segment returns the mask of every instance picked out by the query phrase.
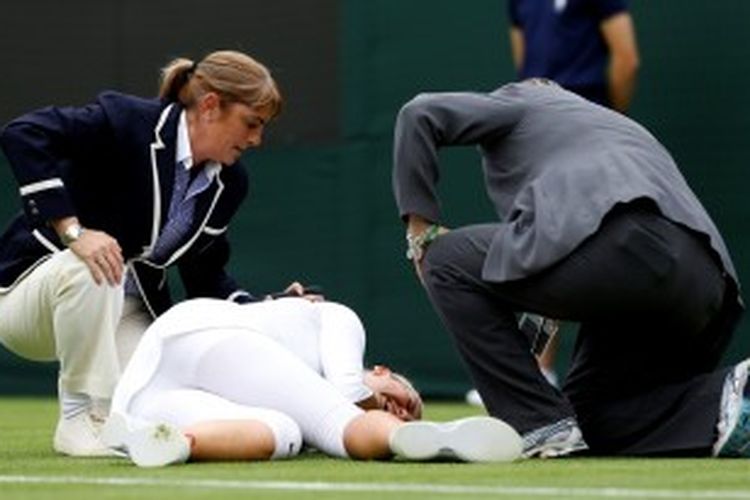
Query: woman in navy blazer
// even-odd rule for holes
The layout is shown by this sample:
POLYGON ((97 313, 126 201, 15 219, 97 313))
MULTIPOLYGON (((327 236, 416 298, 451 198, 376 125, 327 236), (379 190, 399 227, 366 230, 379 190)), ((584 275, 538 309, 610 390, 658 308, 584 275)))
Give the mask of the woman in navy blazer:
POLYGON ((177 264, 188 297, 212 297, 244 302, 255 300, 224 269, 230 255, 226 229, 247 192, 248 179, 239 159, 244 150, 260 145, 265 125, 279 112, 283 99, 267 68, 247 55, 231 51, 218 51, 197 62, 179 58, 164 67, 159 99, 144 99, 113 92, 101 93, 93 103, 79 108, 47 108, 32 112, 9 123, 0 136, 0 142, 18 182, 23 209, 0 238, 0 340, 10 350, 31 360, 60 360, 61 415, 54 438, 55 450, 70 455, 100 455, 110 453, 100 444, 98 431, 114 386, 138 339, 151 320, 171 305, 166 269, 177 264))

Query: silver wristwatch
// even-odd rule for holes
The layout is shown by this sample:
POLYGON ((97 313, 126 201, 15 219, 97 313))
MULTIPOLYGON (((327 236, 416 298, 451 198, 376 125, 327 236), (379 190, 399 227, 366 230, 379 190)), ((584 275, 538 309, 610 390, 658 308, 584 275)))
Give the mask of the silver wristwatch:
POLYGON ((79 239, 85 230, 86 229, 79 224, 71 224, 66 228, 61 236, 61 240, 64 245, 68 246, 79 239))

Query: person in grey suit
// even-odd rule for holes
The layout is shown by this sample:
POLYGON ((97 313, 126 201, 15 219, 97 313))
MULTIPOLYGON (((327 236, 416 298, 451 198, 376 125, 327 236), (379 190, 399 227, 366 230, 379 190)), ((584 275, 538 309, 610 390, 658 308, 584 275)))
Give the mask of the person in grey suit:
POLYGON ((523 436, 525 456, 561 456, 576 452, 611 455, 738 455, 750 439, 740 412, 747 378, 747 362, 732 368, 716 369, 744 307, 735 268, 718 230, 682 176, 670 154, 646 129, 627 117, 587 101, 546 80, 534 79, 506 85, 490 93, 422 93, 402 107, 395 125, 393 188, 400 215, 407 224, 408 253, 437 313, 451 334, 489 413, 510 423, 523 436), (476 145, 482 160, 487 191, 500 221, 448 230, 443 227, 436 188, 439 176, 438 149, 457 145, 476 145), (581 323, 568 375, 561 391, 549 384, 542 375, 531 351, 532 340, 518 328, 517 315, 523 311, 581 323))

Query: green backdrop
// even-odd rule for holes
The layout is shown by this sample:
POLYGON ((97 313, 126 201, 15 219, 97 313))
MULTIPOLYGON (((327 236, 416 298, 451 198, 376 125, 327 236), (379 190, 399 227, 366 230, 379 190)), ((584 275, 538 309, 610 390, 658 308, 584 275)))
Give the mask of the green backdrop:
MULTIPOLYGON (((369 361, 388 363, 408 373, 428 395, 460 396, 470 385, 449 339, 432 312, 403 255, 403 232, 390 192, 390 161, 393 119, 400 106, 418 92, 428 90, 488 90, 514 78, 509 53, 505 4, 502 0, 431 0, 219 1, 212 10, 236 14, 205 23, 200 1, 183 2, 179 16, 161 2, 72 1, 10 0, 3 5, 14 15, 0 19, 0 65, 5 71, 0 83, 0 118, 4 121, 25 110, 47 103, 84 103, 101 87, 148 95, 154 94, 156 69, 175 54, 198 54, 220 47, 241 48, 269 64, 284 88, 288 103, 283 118, 269 130, 267 145, 245 158, 252 168, 253 190, 231 230, 234 251, 232 270, 245 284, 258 291, 278 290, 294 279, 323 286, 329 298, 347 303, 360 313, 369 332, 369 361), (45 11, 45 31, 41 32, 34 25, 45 11), (67 27, 53 20, 70 18, 67 27), (84 31, 102 23, 106 28, 84 31)), ((643 61, 632 115, 650 129, 669 148, 724 235, 743 282, 750 278, 749 205, 746 200, 750 120, 750 60, 747 54, 750 2, 739 0, 635 0, 631 3, 643 61)), ((475 152, 470 148, 445 151, 441 189, 448 226, 492 219, 475 152)), ((28 363, 0 350, 0 392, 48 392, 55 389, 54 366, 28 363)), ((0 215, 4 221, 17 207, 16 189, 5 165, 0 168, 0 215)), ((749 355, 748 321, 742 323, 727 358, 728 363, 749 355)), ((564 370, 574 331, 567 327, 559 367, 564 370)))

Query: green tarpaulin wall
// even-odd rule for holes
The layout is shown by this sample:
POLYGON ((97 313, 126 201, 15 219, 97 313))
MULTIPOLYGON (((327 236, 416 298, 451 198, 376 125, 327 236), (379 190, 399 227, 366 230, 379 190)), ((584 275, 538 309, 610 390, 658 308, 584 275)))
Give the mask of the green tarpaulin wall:
MULTIPOLYGON (((386 363, 405 371, 423 391, 434 396, 460 396, 470 385, 459 360, 404 259, 403 234, 390 191, 390 161, 393 119, 401 104, 422 90, 488 90, 514 78, 509 52, 505 3, 500 0, 342 0, 214 1, 211 19, 204 19, 204 2, 182 1, 179 15, 163 2, 5 0, 0 18, 0 119, 3 123, 24 111, 48 104, 83 104, 105 87, 148 96, 155 93, 159 67, 176 55, 196 56, 217 48, 237 48, 252 53, 270 66, 285 91, 287 103, 283 117, 269 129, 265 147, 246 156, 252 175, 251 196, 231 228, 234 273, 254 291, 278 290, 294 279, 323 286, 329 298, 346 303, 359 312, 369 332, 369 361, 386 363)), ((750 139, 750 62, 747 38, 750 27, 750 2, 739 0, 633 0, 632 6, 643 62, 632 114, 666 144, 725 236, 743 282, 750 280, 750 208, 747 200, 750 139)), ((453 226, 493 219, 483 188, 476 153, 468 148, 444 152, 441 187, 446 225, 453 226)), ((0 393, 48 393, 55 390, 55 365, 25 362, 0 348, 0 393)), ((17 187, 0 155, 0 217, 6 221, 18 206, 17 187)), ((750 325, 742 323, 726 362, 748 356, 750 325)), ((562 370, 575 333, 571 325, 566 330, 560 364, 562 370)))

